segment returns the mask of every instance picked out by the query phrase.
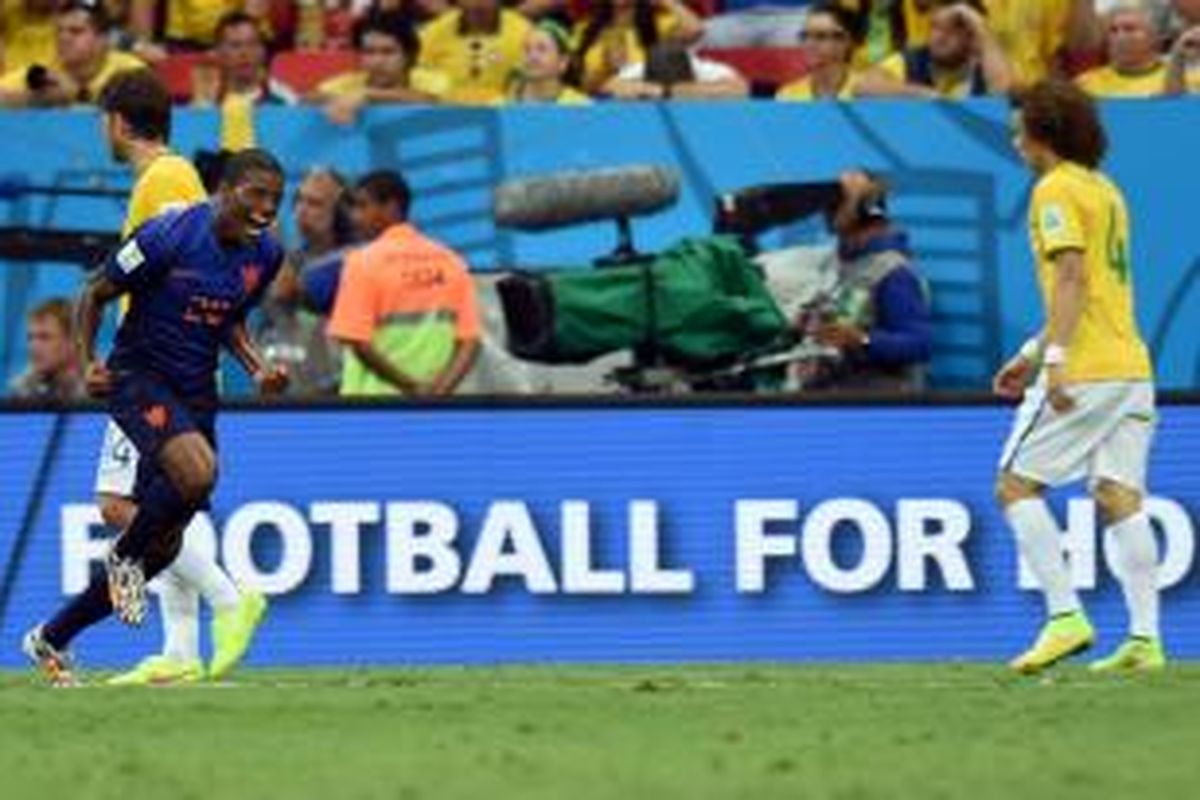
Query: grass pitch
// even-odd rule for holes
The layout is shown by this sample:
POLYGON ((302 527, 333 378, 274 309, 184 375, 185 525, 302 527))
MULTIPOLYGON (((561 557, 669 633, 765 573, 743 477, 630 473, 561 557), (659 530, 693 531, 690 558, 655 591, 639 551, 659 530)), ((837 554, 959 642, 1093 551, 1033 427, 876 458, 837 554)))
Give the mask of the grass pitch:
POLYGON ((1133 680, 1097 679, 1072 666, 1046 679, 1017 679, 992 666, 742 666, 712 667, 561 667, 243 672, 230 684, 182 688, 49 690, 16 673, 0 673, 0 796, 7 798, 276 798, 280 800, 364 798, 543 798, 640 800, 644 798, 970 798, 1184 798, 1200 796, 1200 666, 1174 667, 1164 675, 1133 680))

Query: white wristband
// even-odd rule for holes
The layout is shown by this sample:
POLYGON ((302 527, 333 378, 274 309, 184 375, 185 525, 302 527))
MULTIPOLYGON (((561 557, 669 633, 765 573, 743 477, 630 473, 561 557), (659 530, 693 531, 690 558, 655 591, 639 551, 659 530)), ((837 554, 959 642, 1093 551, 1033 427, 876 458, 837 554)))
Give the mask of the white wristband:
POLYGON ((1020 357, 1031 362, 1036 362, 1041 355, 1042 347, 1040 337, 1032 337, 1025 342, 1021 347, 1019 351, 1020 357))
POLYGON ((1066 349, 1060 345, 1053 344, 1046 346, 1043 356, 1043 363, 1048 366, 1060 366, 1066 363, 1066 349))

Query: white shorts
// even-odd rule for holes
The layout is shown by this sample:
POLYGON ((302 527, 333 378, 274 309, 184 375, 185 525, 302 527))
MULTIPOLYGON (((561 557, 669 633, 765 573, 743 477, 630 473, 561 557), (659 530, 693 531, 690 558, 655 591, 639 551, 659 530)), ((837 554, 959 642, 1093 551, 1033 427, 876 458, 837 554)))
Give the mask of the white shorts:
POLYGON ((1050 407, 1042 382, 1030 387, 1017 413, 1015 422, 1001 459, 1000 469, 1048 486, 1057 487, 1086 477, 1091 485, 1104 478, 1144 493, 1149 453, 1157 420, 1154 386, 1148 381, 1114 381, 1069 385, 1066 390, 1075 402, 1075 408, 1061 415, 1050 407))
POLYGON ((135 446, 112 419, 108 419, 106 427, 95 482, 95 493, 115 495, 128 498, 133 496, 137 478, 139 454, 135 446))

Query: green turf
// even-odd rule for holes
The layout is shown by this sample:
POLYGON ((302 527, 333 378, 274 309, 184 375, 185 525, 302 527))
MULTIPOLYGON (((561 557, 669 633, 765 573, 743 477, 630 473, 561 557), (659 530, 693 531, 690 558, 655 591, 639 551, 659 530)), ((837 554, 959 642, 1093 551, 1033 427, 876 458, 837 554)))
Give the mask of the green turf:
POLYGON ((1147 680, 1097 679, 1072 666, 1048 680, 1013 679, 994 666, 795 666, 534 668, 245 672, 230 687, 48 690, 12 673, 0 673, 0 796, 52 798, 329 798, 621 798, 899 798, 1183 798, 1200 796, 1200 667, 1178 667, 1147 680))

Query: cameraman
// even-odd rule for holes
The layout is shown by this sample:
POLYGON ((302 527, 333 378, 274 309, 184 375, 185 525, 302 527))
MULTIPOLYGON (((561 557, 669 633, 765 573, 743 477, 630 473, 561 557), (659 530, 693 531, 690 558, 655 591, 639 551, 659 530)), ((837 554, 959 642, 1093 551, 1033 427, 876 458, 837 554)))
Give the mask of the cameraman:
POLYGON ((850 171, 840 175, 841 197, 828 222, 838 238, 837 279, 833 289, 802 312, 796 324, 803 339, 823 352, 800 363, 798 377, 802 388, 809 390, 840 391, 866 390, 914 392, 924 387, 924 365, 929 361, 931 349, 931 312, 926 288, 911 265, 907 234, 895 227, 887 215, 885 186, 863 171, 850 171))

